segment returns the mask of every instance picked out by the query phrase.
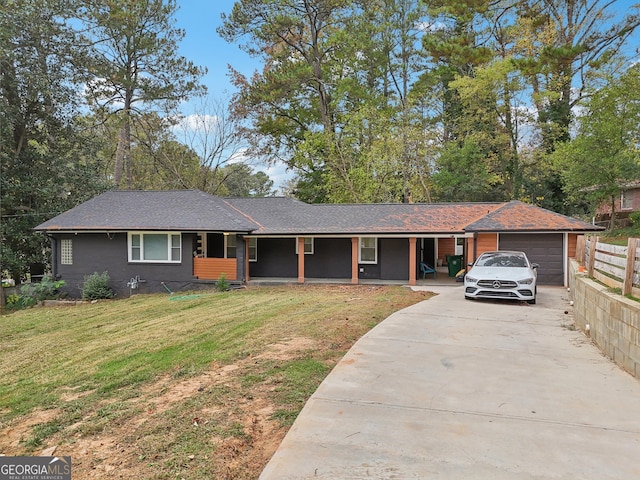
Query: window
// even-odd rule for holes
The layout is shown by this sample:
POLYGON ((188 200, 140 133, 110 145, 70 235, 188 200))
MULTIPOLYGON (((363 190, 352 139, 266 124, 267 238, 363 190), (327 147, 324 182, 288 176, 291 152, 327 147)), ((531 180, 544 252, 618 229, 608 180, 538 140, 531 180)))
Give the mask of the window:
POLYGON ((73 263, 72 239, 62 239, 60 243, 61 249, 60 263, 63 265, 72 265, 73 263))
POLYGON ((373 264, 377 263, 377 237, 360 237, 359 242, 359 263, 369 264, 373 264))
POLYGON ((252 262, 256 262, 257 260, 257 238, 253 237, 248 239, 249 243, 248 250, 248 260, 252 262))
POLYGON ((622 192, 621 199, 621 209, 632 209, 633 207, 633 195, 634 191, 632 190, 626 190, 622 192))
POLYGON ((236 258, 236 248, 237 244, 236 239, 236 234, 230 234, 228 235, 224 235, 225 243, 225 258, 236 258))
MULTIPOLYGON (((313 237, 304 237, 304 254, 313 254, 314 252, 314 241, 313 237)), ((298 254, 298 239, 296 239, 296 254, 298 254)))
POLYGON ((129 233, 129 262, 154 262, 177 263, 181 262, 181 233, 129 233))

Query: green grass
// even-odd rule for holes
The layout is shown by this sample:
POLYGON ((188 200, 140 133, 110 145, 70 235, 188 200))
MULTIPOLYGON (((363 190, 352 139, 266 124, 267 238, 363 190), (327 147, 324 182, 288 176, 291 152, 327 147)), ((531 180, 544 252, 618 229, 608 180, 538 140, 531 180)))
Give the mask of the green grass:
MULTIPOLYGON (((275 434, 264 431, 263 421, 273 421, 285 429, 291 425, 303 405, 334 365, 360 336, 394 311, 427 298, 428 294, 412 292, 401 287, 329 286, 288 286, 209 293, 200 293, 173 301, 169 295, 148 295, 72 307, 36 308, 0 316, 0 452, 12 455, 31 454, 49 445, 58 444, 57 454, 79 454, 74 448, 85 440, 109 434, 128 446, 125 453, 110 452, 105 458, 122 455, 130 478, 255 478, 268 456, 255 454, 257 447, 275 434), (2 445, 2 431, 26 424, 18 447, 2 445), (167 400, 162 396, 191 381, 202 382, 202 388, 192 389, 182 398, 167 400), (284 354, 272 353, 273 347, 299 338, 306 341, 284 354), (257 410, 272 411, 268 419, 250 420, 257 410), (225 366, 235 367, 222 376, 225 366), (42 414, 44 420, 33 423, 42 414)), ((78 478, 102 461, 97 454, 94 459, 73 459, 78 478)))
POLYGON ((610 230, 605 231, 598 234, 603 242, 617 245, 621 245, 626 246, 628 241, 628 237, 633 237, 640 238, 640 226, 629 226, 629 227, 610 230))

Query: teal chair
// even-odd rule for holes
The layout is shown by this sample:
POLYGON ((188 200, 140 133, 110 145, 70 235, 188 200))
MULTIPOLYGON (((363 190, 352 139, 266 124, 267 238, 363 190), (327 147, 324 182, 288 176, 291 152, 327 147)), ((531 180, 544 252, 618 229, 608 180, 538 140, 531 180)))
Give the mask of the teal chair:
POLYGON ((434 277, 435 280, 436 276, 436 270, 425 262, 420 262, 420 270, 422 274, 422 279, 426 278, 426 275, 429 274, 433 273, 434 277))

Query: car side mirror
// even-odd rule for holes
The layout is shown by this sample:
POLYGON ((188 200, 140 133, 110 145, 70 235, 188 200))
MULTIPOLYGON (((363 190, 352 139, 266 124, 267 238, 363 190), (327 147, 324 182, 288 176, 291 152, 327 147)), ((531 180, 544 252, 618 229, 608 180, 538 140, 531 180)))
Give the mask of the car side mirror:
POLYGON ((537 269, 539 268, 539 264, 535 263, 532 263, 531 266, 533 269, 537 269))
POLYGON ((469 262, 467 265, 467 266, 472 267, 474 263, 473 262, 469 262))

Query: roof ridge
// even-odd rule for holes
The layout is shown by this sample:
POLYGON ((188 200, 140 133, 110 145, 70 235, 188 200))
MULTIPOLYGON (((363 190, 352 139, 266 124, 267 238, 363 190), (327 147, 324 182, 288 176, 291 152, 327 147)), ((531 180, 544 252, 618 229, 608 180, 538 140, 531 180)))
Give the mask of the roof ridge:
POLYGON ((210 196, 215 197, 215 196, 196 188, 191 189, 150 189, 146 190, 140 189, 114 189, 108 190, 102 193, 112 193, 110 192, 117 193, 153 193, 176 192, 198 192, 203 193, 210 196))
MULTIPOLYGON (((248 220, 252 222, 258 226, 259 228, 263 228, 264 226, 258 221, 235 206, 230 203, 227 199, 228 198, 218 197, 223 202, 230 208, 237 212, 248 220)), ((242 197, 236 197, 239 198, 244 198, 242 197)))
MULTIPOLYGON (((503 208, 511 202, 499 202, 501 203, 496 203, 496 208, 495 208, 491 211, 481 214, 463 226, 463 231, 464 229, 465 231, 468 226, 473 224, 486 217, 495 213, 503 208)), ((492 205, 494 203, 488 203, 488 204, 492 205)), ((468 203, 472 203, 474 202, 470 202, 468 203)))

